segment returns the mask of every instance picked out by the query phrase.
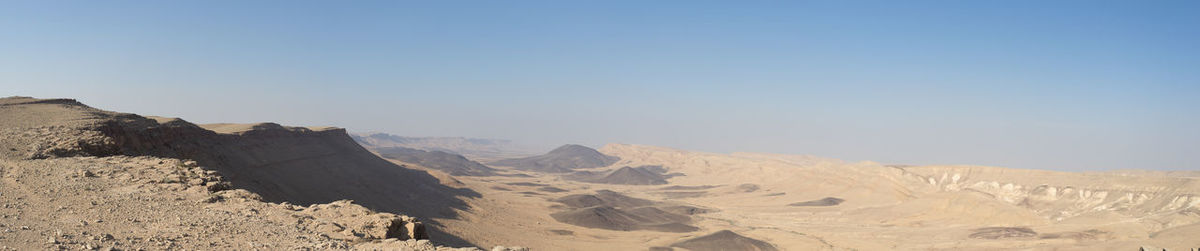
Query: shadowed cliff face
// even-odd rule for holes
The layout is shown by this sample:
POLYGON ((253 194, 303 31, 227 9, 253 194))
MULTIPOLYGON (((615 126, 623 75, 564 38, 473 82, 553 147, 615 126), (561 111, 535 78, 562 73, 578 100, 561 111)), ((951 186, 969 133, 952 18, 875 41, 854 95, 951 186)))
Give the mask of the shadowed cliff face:
MULTIPOLYGON (((179 119, 149 118, 131 114, 116 113, 95 109, 71 100, 8 99, 1 103, 15 118, 7 121, 17 126, 36 127, 40 131, 57 136, 34 135, 3 144, 10 154, 18 154, 28 158, 45 158, 75 156, 143 155, 196 160, 200 165, 220 171, 232 182, 233 186, 260 194, 267 201, 307 205, 348 199, 376 211, 401 213, 428 219, 457 217, 455 210, 465 210, 467 206, 461 197, 479 197, 473 190, 445 186, 426 172, 407 169, 379 158, 356 143, 340 128, 307 129, 267 124, 250 125, 234 130, 227 129, 229 125, 221 125, 224 133, 218 133, 179 119), (61 139, 54 142, 42 142, 50 139, 61 139)), ((455 237, 441 234, 434 227, 432 239, 457 245, 470 244, 455 237)))

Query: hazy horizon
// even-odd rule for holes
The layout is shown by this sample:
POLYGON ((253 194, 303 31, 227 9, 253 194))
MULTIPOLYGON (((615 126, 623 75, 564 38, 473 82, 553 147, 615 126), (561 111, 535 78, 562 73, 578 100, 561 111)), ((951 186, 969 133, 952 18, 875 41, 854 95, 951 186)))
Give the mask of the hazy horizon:
POLYGON ((0 95, 75 99, 97 108, 148 115, 178 117, 197 123, 274 122, 287 125, 336 126, 355 132, 382 132, 405 136, 438 136, 507 139, 537 145, 630 143, 711 152, 758 152, 799 154, 900 164, 966 164, 1073 171, 1124 169, 1197 170, 1200 153, 1200 63, 1198 2, 1111 3, 1079 2, 809 2, 733 3, 686 1, 564 3, 551 1, 493 2, 377 2, 352 5, 317 2, 56 2, 22 1, 8 3, 0 12, 0 95))

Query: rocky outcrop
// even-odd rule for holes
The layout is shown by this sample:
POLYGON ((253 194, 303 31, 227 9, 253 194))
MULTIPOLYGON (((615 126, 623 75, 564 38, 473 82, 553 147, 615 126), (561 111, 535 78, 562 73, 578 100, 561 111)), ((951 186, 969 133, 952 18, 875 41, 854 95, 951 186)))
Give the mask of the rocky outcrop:
POLYGON ((193 161, 145 156, 110 156, 106 157, 64 157, 34 160, 0 158, 0 203, 0 226, 5 232, 0 250, 83 249, 145 250, 168 249, 207 249, 230 250, 275 249, 329 250, 333 249, 400 250, 447 250, 430 243, 424 225, 414 217, 376 212, 346 200, 303 207, 289 204, 264 202, 258 194, 242 189, 229 189, 221 173, 206 168, 193 161), (12 232, 8 227, 15 225, 26 231, 12 232), (427 245, 407 245, 420 240, 427 245), (358 247, 368 243, 377 245, 358 247))
POLYGON ((302 221, 306 223, 305 227, 309 227, 329 235, 344 239, 357 240, 377 240, 381 239, 416 240, 429 239, 424 224, 412 217, 387 213, 377 213, 355 204, 348 200, 342 200, 324 204, 315 204, 305 208, 299 209, 298 214, 310 217, 302 217, 302 221))
MULTIPOLYGON (((49 159, 73 157, 140 156, 194 160, 203 170, 221 174, 222 180, 198 180, 185 174, 174 176, 162 182, 194 183, 218 192, 204 200, 211 202, 260 198, 268 202, 313 205, 350 199, 366 208, 389 213, 402 213, 428 219, 456 217, 456 209, 465 209, 466 205, 460 198, 480 196, 469 189, 447 187, 426 172, 407 169, 382 159, 355 143, 343 129, 287 127, 271 123, 240 125, 229 124, 197 125, 178 119, 145 117, 133 114, 110 112, 92 108, 71 100, 41 100, 26 98, 0 99, 0 135, 6 140, 0 141, 1 157, 24 159, 49 159), (245 191, 249 194, 223 191, 228 189, 245 191)), ((447 240, 459 240, 433 229, 419 236, 443 237, 447 240)), ((367 236, 388 236, 387 232, 370 234, 364 229, 355 233, 367 236)), ((388 229, 391 225, 375 222, 372 229, 388 229)), ((461 241, 449 244, 472 245, 461 241)))

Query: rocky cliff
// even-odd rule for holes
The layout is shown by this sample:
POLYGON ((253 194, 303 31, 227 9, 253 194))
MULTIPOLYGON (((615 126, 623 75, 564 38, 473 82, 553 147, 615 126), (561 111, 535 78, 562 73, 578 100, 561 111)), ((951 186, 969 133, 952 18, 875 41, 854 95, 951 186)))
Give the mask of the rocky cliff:
MULTIPOLYGON (((456 211, 466 206, 460 198, 479 195, 469 189, 447 187, 425 172, 407 169, 379 158, 356 143, 341 128, 310 128, 286 127, 270 123, 243 125, 226 124, 198 125, 179 119, 150 117, 99 110, 69 99, 40 99, 13 97, 0 100, 0 147, 3 151, 1 157, 22 165, 84 157, 122 158, 139 156, 167 160, 192 160, 204 170, 220 174, 220 182, 200 180, 195 185, 208 187, 213 192, 228 189, 245 191, 268 202, 306 206, 350 200, 371 210, 406 214, 428 219, 456 217, 456 211)), ((452 236, 442 235, 432 226, 428 234, 408 216, 380 216, 377 226, 384 230, 378 234, 351 231, 350 235, 382 239, 404 235, 414 239, 430 237, 442 242, 463 245, 470 244, 452 236)), ((352 215, 380 215, 363 211, 352 215)))

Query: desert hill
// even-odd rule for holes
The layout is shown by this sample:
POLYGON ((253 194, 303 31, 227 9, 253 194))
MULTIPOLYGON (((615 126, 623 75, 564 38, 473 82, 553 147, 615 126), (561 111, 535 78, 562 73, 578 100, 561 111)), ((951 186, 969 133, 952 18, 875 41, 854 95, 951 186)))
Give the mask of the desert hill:
POLYGON ((670 207, 658 202, 628 196, 609 190, 599 190, 595 195, 587 194, 578 194, 565 196, 554 201, 567 205, 571 209, 551 214, 551 217, 560 222, 583 227, 623 231, 644 230, 666 232, 691 232, 700 229, 686 224, 691 221, 690 214, 677 214, 663 209, 678 211, 679 207, 670 207))
POLYGON ((702 251, 706 250, 721 251, 770 251, 777 250, 774 246, 768 243, 743 236, 728 230, 723 230, 714 233, 682 241, 671 245, 673 247, 685 248, 689 250, 702 251))
MULTIPOLYGON (((286 127, 270 123, 239 125, 230 124, 196 125, 179 119, 155 118, 99 110, 68 99, 40 99, 14 97, 0 99, 0 137, 6 163, 3 169, 4 175, 16 175, 27 167, 44 165, 43 161, 70 162, 80 158, 112 158, 118 161, 128 157, 162 159, 157 167, 178 159, 193 160, 205 170, 220 174, 222 182, 212 183, 201 179, 193 183, 209 190, 236 189, 268 202, 305 206, 347 200, 377 211, 408 214, 431 220, 428 235, 441 242, 468 245, 466 241, 445 234, 436 228, 436 218, 452 218, 467 204, 461 199, 480 196, 471 190, 445 186, 427 173, 406 169, 379 158, 353 141, 343 129, 286 127)), ((119 166, 109 168, 115 177, 136 180, 141 175, 119 166)), ((28 179, 8 179, 5 187, 21 186, 28 179)), ((187 175, 171 174, 161 181, 182 179, 188 183, 187 175)), ((68 169, 80 170, 88 165, 70 165, 68 169)), ((8 196, 13 194, 10 189, 5 189, 8 196)))
POLYGON ((603 154, 594 149, 579 145, 564 145, 549 152, 543 155, 521 158, 499 160, 489 163, 492 165, 513 167, 519 170, 525 170, 541 172, 562 173, 570 172, 574 170, 607 166, 617 162, 620 158, 603 154))
POLYGON ((600 190, 593 194, 578 194, 565 196, 553 201, 564 204, 571 207, 581 208, 601 206, 612 207, 635 207, 648 206, 655 203, 649 200, 631 197, 609 190, 600 190))
POLYGON ((667 176, 663 174, 667 171, 659 166, 645 166, 633 167, 625 166, 606 173, 596 173, 588 171, 578 171, 566 177, 570 179, 585 182, 593 183, 612 184, 635 185, 658 185, 667 184, 667 176))
POLYGON ((474 161, 468 159, 461 155, 436 150, 430 151, 401 147, 382 147, 373 149, 383 157, 422 166, 442 171, 454 176, 489 176, 496 175, 496 170, 474 161))

